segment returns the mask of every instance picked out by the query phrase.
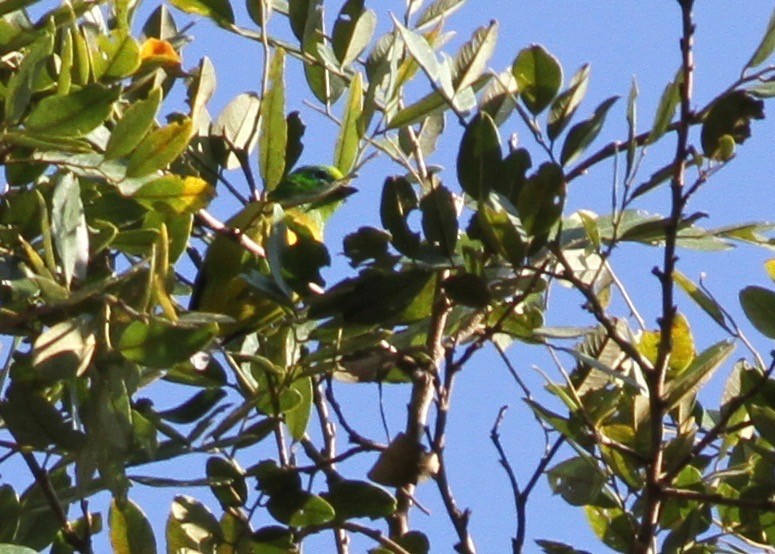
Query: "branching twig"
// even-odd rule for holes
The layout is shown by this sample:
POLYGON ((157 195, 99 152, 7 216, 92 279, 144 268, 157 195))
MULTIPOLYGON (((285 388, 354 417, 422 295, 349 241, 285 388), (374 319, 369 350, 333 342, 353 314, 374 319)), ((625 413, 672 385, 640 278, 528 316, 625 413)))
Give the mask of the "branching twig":
POLYGON ((222 222, 203 209, 197 212, 196 216, 199 223, 209 228, 218 233, 226 236, 240 243, 245 249, 259 257, 266 258, 266 253, 263 247, 246 235, 242 230, 232 228, 222 222))

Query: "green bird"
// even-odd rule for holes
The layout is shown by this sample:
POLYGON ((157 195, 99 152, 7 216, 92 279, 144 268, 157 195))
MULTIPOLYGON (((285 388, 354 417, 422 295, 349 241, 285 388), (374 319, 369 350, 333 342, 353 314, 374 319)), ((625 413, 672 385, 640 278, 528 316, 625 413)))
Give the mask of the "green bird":
MULTIPOLYGON (((287 175, 279 185, 267 195, 267 201, 256 201, 250 203, 225 223, 228 227, 245 235, 259 245, 266 245, 272 228, 274 203, 282 207, 287 234, 283 239, 285 246, 282 250, 282 279, 297 293, 302 295, 309 292, 310 284, 322 284, 318 270, 330 261, 322 239, 324 223, 355 189, 347 185, 344 176, 337 168, 329 166, 302 166, 287 175)), ((196 278, 189 306, 191 310, 223 314, 232 318, 234 322, 220 324, 220 332, 226 342, 240 336, 260 329, 278 320, 284 312, 280 304, 282 295, 273 297, 268 291, 273 282, 268 261, 245 248, 235 237, 219 233, 212 240, 196 278), (246 281, 245 276, 256 273, 271 285, 262 289, 246 281)))

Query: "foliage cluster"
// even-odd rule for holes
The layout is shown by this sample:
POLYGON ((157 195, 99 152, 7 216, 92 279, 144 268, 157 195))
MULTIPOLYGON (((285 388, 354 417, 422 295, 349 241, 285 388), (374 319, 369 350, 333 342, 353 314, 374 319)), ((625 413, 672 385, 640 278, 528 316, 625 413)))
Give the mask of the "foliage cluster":
MULTIPOLYGON (((529 482, 520 486, 494 426, 492 435, 515 500, 513 552, 524 549, 526 504, 537 480, 545 475, 554 493, 583 510, 601 542, 619 552, 727 552, 743 544, 775 547, 775 362, 759 354, 714 295, 677 269, 677 247, 716 251, 741 241, 772 248, 765 222, 706 229, 689 206, 698 191, 735 157, 775 89, 775 67, 766 64, 775 47, 775 16, 739 77, 703 107, 693 102, 693 0, 677 0, 682 24, 679 72, 666 87, 650 128, 637 131, 637 87, 590 108, 583 104, 591 73, 585 65, 564 84, 562 64, 541 45, 527 46, 503 72, 488 69, 498 36, 497 20, 480 27, 455 53, 445 53, 445 22, 464 0, 407 1, 404 13, 376 37, 378 14, 361 0, 344 1, 329 30, 322 0, 247 0, 245 20, 238 22, 229 0, 171 0, 172 5, 262 48, 264 65, 259 90, 238 95, 213 119, 206 106, 216 87, 216 69, 207 57, 185 69, 179 54, 190 38, 163 4, 135 32, 137 0, 72 0, 32 20, 27 12, 38 0, 8 0, 0 4, 0 158, 7 182, 0 200, 0 329, 11 347, 0 373, 0 462, 22 458, 33 476, 29 488, 0 484, 0 551, 89 552, 104 522, 86 501, 98 491, 110 490, 109 535, 115 552, 155 552, 160 541, 129 486, 207 485, 223 510, 217 516, 192 496, 178 496, 171 507, 164 540, 168 552, 297 552, 309 536, 330 531, 337 552, 346 552, 353 532, 370 538, 374 552, 427 553, 430 541, 410 518, 419 481, 436 484, 460 552, 475 552, 468 511, 457 505, 444 458, 454 382, 483 346, 493 346, 512 370, 506 349, 540 348, 575 361, 561 382, 547 380, 544 400, 524 391, 548 445, 529 482), (302 208, 317 201, 309 196, 272 201, 271 193, 292 179, 306 139, 301 113, 287 111, 288 63, 301 65, 314 109, 339 127, 332 163, 343 184, 377 154, 394 161, 398 170, 384 180, 378 214, 381 225, 355 228, 343 241, 353 274, 326 289, 319 271, 331 261, 321 221, 302 208), (407 387, 409 400, 402 430, 387 441, 363 434, 339 403, 333 382, 341 380, 407 387), (612 254, 627 242, 648 245, 664 253, 655 275, 662 301, 656 329, 650 329, 613 269, 612 254), (610 213, 564 210, 571 184, 589 168, 613 159, 620 163, 610 213), (596 325, 551 328, 544 324, 552 289, 560 283, 576 291, 596 325), (690 323, 677 307, 680 288, 729 338, 697 351, 690 323), (143 465, 207 454, 205 475, 193 482, 136 475, 143 465), (237 304, 185 307, 193 287, 209 286, 195 273, 209 260, 237 304), (455 183, 444 182, 431 160, 450 119, 461 126, 455 183), (222 223, 207 210, 216 190, 255 209, 255 230, 243 214, 222 223), (174 409, 158 410, 144 393, 158 379, 177 385, 189 398, 174 409), (619 141, 592 149, 610 113, 623 108, 630 132, 619 141), (706 407, 697 395, 720 367, 729 372, 721 404, 706 407), (650 177, 639 172, 646 147, 674 142, 674 151, 650 177), (340 463, 360 456, 377 460, 366 475, 343 475, 340 463), (159 115, 173 87, 185 87, 187 110, 159 115), (656 191, 667 191, 665 214, 645 213, 638 204, 656 191), (502 140, 517 127, 531 139, 530 148, 502 140), (727 362, 740 344, 749 354, 729 367, 727 362), (260 513, 275 524, 255 528, 260 513)), ((775 290, 750 286, 740 292, 741 305, 756 330, 775 339, 775 290)), ((545 553, 574 552, 573 546, 542 540, 545 553)))

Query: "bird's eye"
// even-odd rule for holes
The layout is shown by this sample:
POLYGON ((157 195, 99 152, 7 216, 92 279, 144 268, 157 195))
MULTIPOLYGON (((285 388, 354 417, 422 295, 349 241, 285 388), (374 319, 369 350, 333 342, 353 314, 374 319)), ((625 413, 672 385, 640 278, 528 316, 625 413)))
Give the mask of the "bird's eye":
POLYGON ((314 175, 316 179, 325 180, 329 179, 329 175, 325 170, 319 169, 317 169, 314 175))

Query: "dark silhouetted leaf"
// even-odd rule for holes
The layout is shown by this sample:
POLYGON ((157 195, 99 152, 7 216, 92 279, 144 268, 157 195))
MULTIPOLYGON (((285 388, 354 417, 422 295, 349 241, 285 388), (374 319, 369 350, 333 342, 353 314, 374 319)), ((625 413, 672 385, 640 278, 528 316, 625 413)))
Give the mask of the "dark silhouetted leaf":
POLYGON ((562 148, 561 157, 561 164, 565 166, 577 159, 583 152, 597 137, 601 131, 608 111, 614 103, 618 100, 618 95, 607 99, 600 104, 596 109, 592 117, 584 121, 577 124, 569 131, 562 148))
POLYGON ((240 507, 244 505, 248 497, 247 485, 245 479, 244 471, 233 462, 220 457, 211 457, 207 459, 206 468, 207 477, 211 482, 210 488, 216 498, 224 509, 240 507))
POLYGON ((389 516, 396 510, 396 501, 394 497, 382 488, 365 481, 343 480, 333 484, 328 492, 321 495, 328 503, 332 505, 336 513, 336 519, 340 521, 353 518, 367 517, 373 520, 389 516))
POLYGON ((558 96, 552 103, 547 123, 547 135, 551 141, 554 141, 562 132, 568 124, 585 96, 589 80, 590 69, 588 64, 585 64, 572 78, 567 90, 558 96))
POLYGON ((457 158, 457 176, 463 190, 474 199, 479 199, 486 196, 489 190, 495 187, 500 175, 502 156, 499 134, 494 122, 489 114, 480 112, 469 122, 461 140, 457 158))
POLYGON ((747 317, 758 331, 770 338, 775 339, 775 291, 757 286, 749 286, 741 290, 739 294, 740 302, 747 317))
POLYGON ((703 151, 706 156, 722 160, 729 158, 723 155, 724 137, 728 135, 733 139, 736 144, 742 144, 751 134, 750 123, 752 119, 764 119, 763 100, 755 99, 747 92, 738 90, 730 93, 717 100, 711 107, 705 118, 702 127, 701 139, 703 151))

